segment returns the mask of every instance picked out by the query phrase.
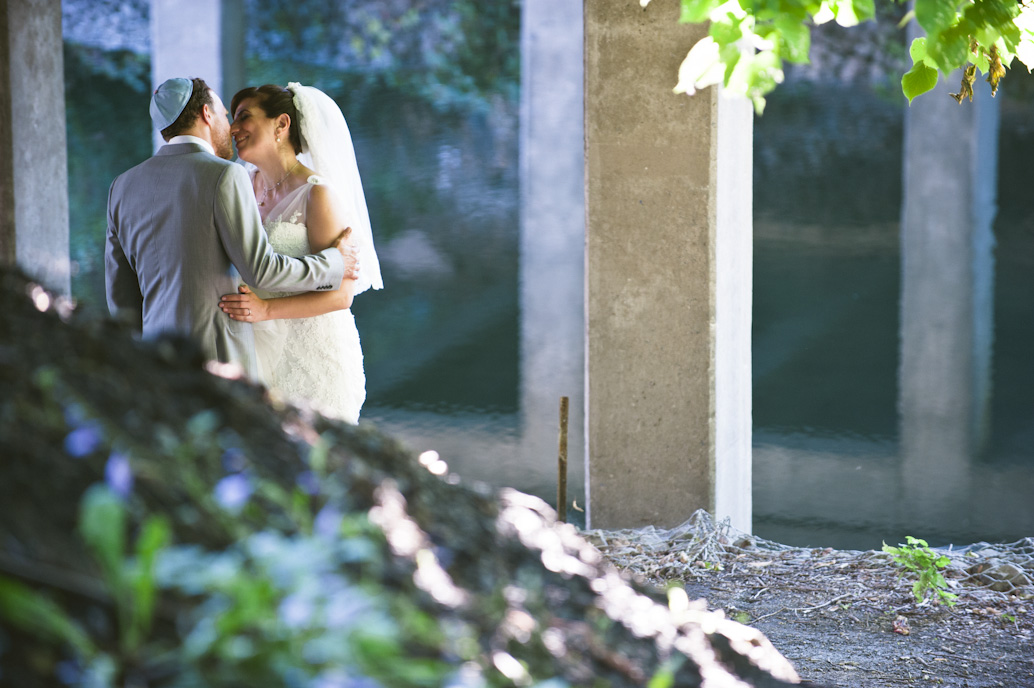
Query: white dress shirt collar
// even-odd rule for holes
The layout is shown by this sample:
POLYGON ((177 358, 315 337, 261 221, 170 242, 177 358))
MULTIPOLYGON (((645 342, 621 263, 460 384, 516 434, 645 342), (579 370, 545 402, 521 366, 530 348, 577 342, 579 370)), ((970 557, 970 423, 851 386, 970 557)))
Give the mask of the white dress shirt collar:
POLYGON ((211 154, 215 154, 212 146, 206 140, 190 135, 178 135, 171 138, 166 144, 194 143, 202 146, 205 150, 211 154))

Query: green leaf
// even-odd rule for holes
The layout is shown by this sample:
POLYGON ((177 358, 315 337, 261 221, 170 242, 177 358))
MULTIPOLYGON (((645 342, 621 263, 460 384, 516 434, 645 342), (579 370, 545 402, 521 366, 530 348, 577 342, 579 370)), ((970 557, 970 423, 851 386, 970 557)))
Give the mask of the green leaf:
POLYGON ((781 37, 780 41, 781 55, 790 62, 801 63, 807 63, 810 49, 810 28, 801 22, 790 18, 778 18, 775 22, 775 26, 781 37))
POLYGON ((730 14, 728 14, 723 17, 717 19, 712 22, 709 30, 709 34, 719 46, 730 46, 740 40, 744 35, 740 20, 730 14))
POLYGON ((699 23, 707 20, 710 13, 719 4, 710 0, 682 0, 679 21, 681 23, 699 23))
POLYGON ((647 685, 647 688, 672 688, 674 685, 674 673, 669 669, 665 667, 662 667, 652 676, 647 685))
POLYGON ((854 11, 859 21, 862 22, 872 19, 875 15, 875 5, 874 0, 854 0, 854 11))
POLYGON ((891 555, 894 561, 907 570, 917 574, 917 579, 911 587, 916 604, 926 604, 926 592, 933 589, 937 594, 937 601, 953 607, 958 596, 946 591, 947 583, 939 569, 946 567, 951 561, 947 555, 939 555, 930 549, 926 541, 906 535, 908 544, 897 547, 890 547, 884 543, 883 550, 891 555))
POLYGON ((964 17, 978 27, 987 27, 999 32, 1004 32, 1010 28, 1017 31, 1014 22, 1019 13, 1019 4, 1011 0, 1007 1, 999 0, 977 0, 965 8, 964 17))
POLYGON ((80 531, 86 543, 99 563, 113 592, 122 589, 122 566, 125 549, 126 514, 122 502, 106 485, 97 484, 89 487, 83 497, 80 509, 80 531))
POLYGON ((133 593, 133 603, 131 626, 128 632, 128 640, 131 650, 149 633, 152 624, 157 585, 154 568, 156 557, 167 546, 171 539, 171 530, 167 522, 162 517, 152 516, 145 521, 136 545, 137 555, 136 565, 131 577, 130 583, 133 593))
MULTIPOLYGON (((722 57, 726 63, 725 84, 729 92, 747 94, 750 86, 750 76, 752 72, 752 64, 755 58, 754 53, 736 51, 738 56, 732 59, 724 57, 726 50, 722 50, 722 57)), ((731 50, 735 46, 730 46, 731 50)))
POLYGON ((975 65, 980 72, 984 74, 988 73, 990 66, 990 64, 986 54, 982 50, 979 55, 971 55, 970 58, 971 62, 975 65))
POLYGON ((933 58, 942 71, 947 73, 967 63, 970 55, 970 44, 973 27, 969 21, 963 21, 940 34, 936 39, 927 43, 929 57, 933 58))
POLYGON ((211 435, 219 425, 219 415, 215 410, 209 409, 200 412, 196 414, 188 420, 186 425, 189 435, 196 440, 204 439, 211 435))
POLYGON ((825 0, 817 5, 808 5, 808 11, 812 16, 812 20, 815 25, 820 25, 834 19, 835 17, 830 0, 825 0))
POLYGON ((676 674, 683 664, 685 660, 684 655, 678 655, 663 663, 649 681, 646 688, 671 688, 675 683, 675 678, 676 674))
POLYGON ((309 451, 308 462, 309 467, 318 475, 323 476, 326 471, 329 450, 333 443, 329 437, 321 435, 317 441, 312 445, 309 451))
POLYGON ((936 36, 955 23, 957 16, 954 3, 943 0, 915 0, 915 11, 917 22, 929 36, 936 36))
POLYGON ((0 619, 45 641, 62 643, 66 643, 75 649, 82 657, 87 658, 96 654, 97 650, 87 633, 55 603, 22 583, 0 575, 0 619))
POLYGON ((1012 53, 1016 52, 1025 35, 1014 23, 1010 23, 1001 27, 1001 38, 993 42, 1001 43, 1000 47, 1006 48, 1008 52, 1012 53))
POLYGON ((913 40, 909 49, 909 54, 914 64, 925 60, 927 56, 927 39, 924 37, 918 37, 913 40))

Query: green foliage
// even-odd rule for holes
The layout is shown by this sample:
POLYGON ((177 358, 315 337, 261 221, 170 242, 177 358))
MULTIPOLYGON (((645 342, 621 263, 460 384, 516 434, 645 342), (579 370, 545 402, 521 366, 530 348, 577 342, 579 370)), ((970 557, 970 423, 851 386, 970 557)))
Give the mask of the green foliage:
POLYGON ((403 610, 372 575, 356 575, 360 564, 371 564, 383 544, 380 532, 363 517, 353 516, 346 528, 352 535, 337 537, 338 527, 332 532, 288 535, 269 531, 255 533, 223 551, 211 552, 190 546, 171 547, 159 558, 158 577, 162 589, 199 600, 197 605, 178 621, 187 629, 180 661, 180 671, 209 685, 261 684, 274 675, 286 682, 309 684, 349 671, 353 679, 361 674, 395 686, 438 686, 452 667, 435 657, 408 657, 413 647, 429 647, 442 636, 436 620, 414 606, 403 610))
MULTIPOLYGON (((783 62, 808 63, 811 27, 832 21, 847 28, 875 18, 874 0, 758 0, 749 3, 720 0, 681 0, 680 23, 710 22, 708 35, 691 48, 680 69, 675 93, 688 93, 721 82, 729 92, 750 97, 759 115, 764 110, 765 98, 783 79, 783 62)), ((973 85, 977 72, 984 74, 994 96, 1002 77, 1015 58, 1030 70, 1034 65, 1034 5, 1011 0, 918 0, 899 26, 900 31, 912 17, 926 35, 914 40, 910 52, 914 66, 902 77, 902 91, 909 100, 934 88, 939 73, 947 76, 960 68, 964 69, 960 92, 952 95, 958 101, 973 98, 973 85)), ((639 0, 644 8, 651 0, 639 0)))
POLYGON ((910 48, 910 55, 913 61, 913 67, 902 78, 902 91, 910 102, 917 96, 933 89, 936 85, 938 78, 938 73, 936 68, 930 66, 924 59, 926 55, 926 38, 916 38, 910 48))
POLYGON ((647 684, 647 688, 672 688, 675 684, 675 675, 678 665, 671 661, 663 664, 651 678, 647 684))
POLYGON ((143 676, 176 676, 176 681, 161 685, 387 685, 408 688, 443 685, 457 667, 445 658, 477 659, 478 645, 465 652, 451 645, 457 634, 468 636, 473 632, 457 620, 446 630, 439 619, 395 589, 384 568, 390 555, 384 534, 363 511, 348 513, 343 485, 326 472, 329 442, 315 441, 310 453, 312 481, 285 482, 253 472, 223 414, 208 409, 191 415, 179 428, 165 426, 158 441, 139 443, 121 427, 107 426, 55 368, 40 368, 33 378, 46 403, 48 423, 67 437, 65 448, 71 468, 129 455, 138 484, 156 480, 151 465, 176 466, 177 492, 196 514, 186 520, 206 524, 206 544, 179 544, 163 509, 146 506, 145 498, 105 471, 105 481, 88 485, 79 499, 76 537, 97 567, 81 573, 97 582, 93 595, 115 624, 83 622, 75 604, 55 599, 19 581, 0 576, 0 627, 17 628, 64 655, 65 677, 74 685, 105 687, 136 685, 143 676), (240 478, 252 488, 248 492, 219 490, 226 478, 240 478))
POLYGON ((883 551, 891 555, 893 560, 909 574, 916 577, 912 590, 916 603, 925 603, 929 591, 935 592, 937 601, 953 607, 957 599, 957 595, 947 592, 947 584, 941 571, 950 561, 947 556, 937 554, 930 549, 926 541, 906 535, 907 543, 896 547, 883 544, 883 551))
POLYGON ((135 653, 151 629, 157 592, 154 570, 156 558, 171 538, 170 526, 162 516, 150 516, 142 524, 135 548, 135 556, 130 556, 126 549, 128 515, 123 500, 106 484, 95 484, 84 493, 80 506, 80 535, 101 569, 103 578, 115 604, 121 631, 120 635, 122 650, 127 653, 135 653))
POLYGON ((0 575, 0 619, 43 640, 56 642, 71 647, 83 658, 91 658, 97 655, 97 649, 90 637, 79 624, 67 616, 61 607, 50 599, 19 582, 0 575))
POLYGON ((325 90, 348 92, 382 86, 418 95, 439 108, 466 111, 484 111, 495 97, 517 100, 520 69, 519 35, 520 27, 520 4, 514 0, 484 4, 471 0, 425 0, 419 3, 400 2, 372 3, 361 0, 267 0, 250 15, 247 37, 248 71, 276 84, 291 81, 311 81, 315 72, 335 71, 334 82, 322 81, 325 90))
POLYGON ((73 44, 64 44, 64 71, 68 157, 70 257, 73 262, 72 292, 81 304, 104 310, 103 251, 106 226, 106 205, 109 188, 115 176, 149 157, 152 151, 151 128, 147 105, 149 95, 150 63, 148 58, 124 51, 108 52, 73 44))
MULTIPOLYGON (((100 644, 63 606, 18 581, 0 577, 0 620, 49 643, 70 650, 76 685, 114 686, 134 675, 178 675, 179 685, 337 685, 374 679, 380 685, 417 688, 442 685, 456 668, 440 656, 442 652, 472 660, 453 647, 438 618, 383 586, 381 568, 387 548, 383 533, 363 513, 344 515, 331 505, 285 532, 272 529, 248 532, 238 520, 236 531, 248 533, 225 549, 210 550, 196 545, 173 545, 170 525, 162 516, 140 513, 141 503, 120 496, 106 483, 96 483, 83 492, 79 510, 79 536, 96 563, 117 623, 114 652, 100 652, 100 644), (180 628, 180 640, 173 644, 153 633, 159 598, 165 601, 162 623, 180 628)), ((189 471, 215 435, 207 413, 193 417, 178 447, 167 437, 165 449, 189 471)), ((255 497, 274 495, 290 506, 312 508, 312 500, 298 488, 289 495, 273 481, 256 479, 255 497)), ((205 506, 213 511, 228 507, 206 487, 205 506)), ((51 379, 50 390, 60 395, 62 384, 51 379)), ((334 492, 329 479, 322 492, 334 492)))

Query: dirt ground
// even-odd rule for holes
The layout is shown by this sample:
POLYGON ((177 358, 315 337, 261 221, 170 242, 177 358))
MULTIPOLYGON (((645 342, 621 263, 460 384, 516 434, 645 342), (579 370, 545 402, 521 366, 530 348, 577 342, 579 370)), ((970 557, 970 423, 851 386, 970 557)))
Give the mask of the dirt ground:
POLYGON ((959 597, 952 607, 930 601, 917 605, 912 593, 912 578, 899 576, 901 570, 886 553, 792 548, 716 529, 702 511, 706 524, 663 531, 652 529, 633 531, 590 531, 585 535, 614 563, 653 584, 682 583, 692 598, 705 598, 712 609, 722 609, 730 617, 761 630, 795 666, 804 684, 842 688, 873 688, 913 686, 1034 688, 1034 538, 1007 545, 977 545, 950 553, 951 562, 944 573, 950 591, 959 597))

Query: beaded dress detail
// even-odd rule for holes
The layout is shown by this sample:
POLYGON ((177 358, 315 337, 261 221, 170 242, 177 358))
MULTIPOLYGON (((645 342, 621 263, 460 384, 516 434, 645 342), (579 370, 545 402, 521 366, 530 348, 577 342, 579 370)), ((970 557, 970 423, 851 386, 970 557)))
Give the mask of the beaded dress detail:
MULTIPOLYGON (((270 390, 290 402, 310 406, 325 415, 356 423, 366 396, 362 349, 354 318, 350 310, 340 310, 313 317, 267 321, 255 324, 256 351, 270 390)), ((326 183, 320 177, 313 175, 272 209, 263 222, 270 242, 276 252, 287 256, 300 257, 311 253, 306 224, 306 214, 309 192, 313 186, 326 183)), ((263 298, 289 296, 289 292, 264 293, 256 291, 263 298)))

